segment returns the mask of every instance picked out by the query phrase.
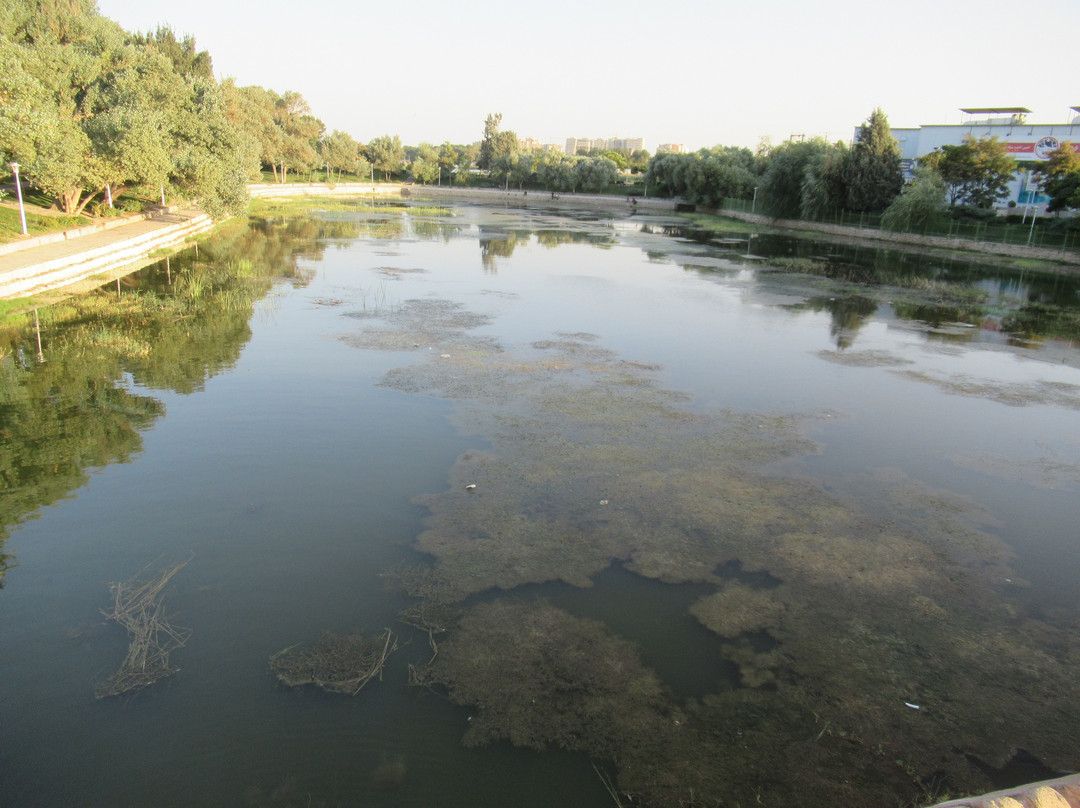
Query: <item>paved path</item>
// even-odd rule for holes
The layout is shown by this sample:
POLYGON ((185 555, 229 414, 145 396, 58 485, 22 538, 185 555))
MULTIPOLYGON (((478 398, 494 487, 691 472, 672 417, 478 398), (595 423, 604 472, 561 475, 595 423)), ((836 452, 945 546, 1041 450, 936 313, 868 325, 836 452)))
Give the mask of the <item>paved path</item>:
POLYGON ((189 236, 211 227, 213 222, 198 210, 175 210, 148 218, 138 218, 104 229, 82 228, 78 231, 27 240, 22 249, 11 250, 15 245, 0 245, 8 250, 0 253, 0 298, 14 298, 49 290, 134 262, 159 249, 176 246, 189 236))

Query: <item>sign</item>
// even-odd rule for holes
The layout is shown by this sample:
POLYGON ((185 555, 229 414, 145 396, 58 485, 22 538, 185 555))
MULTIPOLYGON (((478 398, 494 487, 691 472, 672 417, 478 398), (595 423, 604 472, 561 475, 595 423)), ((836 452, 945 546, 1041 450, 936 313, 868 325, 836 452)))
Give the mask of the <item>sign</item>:
MULTIPOLYGON (((1010 155, 1025 156, 1040 160, 1048 160, 1052 152, 1059 148, 1063 144, 1059 139, 1053 136, 1047 136, 1034 143, 1010 142, 1005 143, 1006 150, 1010 155)), ((1080 153, 1080 142, 1071 144, 1073 150, 1080 153)))

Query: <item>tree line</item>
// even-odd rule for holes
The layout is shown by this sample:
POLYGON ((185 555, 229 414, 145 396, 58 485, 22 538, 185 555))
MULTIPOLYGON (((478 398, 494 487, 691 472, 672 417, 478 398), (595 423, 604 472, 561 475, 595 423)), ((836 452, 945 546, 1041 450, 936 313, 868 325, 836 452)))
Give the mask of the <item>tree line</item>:
MULTIPOLYGON (((488 114, 479 143, 405 146, 397 135, 382 135, 365 144, 338 130, 329 133, 299 92, 236 86, 234 80, 214 81, 211 55, 197 49, 193 36, 178 38, 170 28, 134 35, 99 13, 93 0, 9 0, 0 13, 0 151, 4 163, 19 162, 26 182, 52 198, 66 214, 81 214, 91 203, 99 210, 128 190, 150 197, 190 198, 214 216, 240 211, 247 202, 246 184, 266 174, 278 182, 321 170, 326 180, 410 177, 420 183, 494 184, 506 188, 541 188, 554 192, 604 192, 626 178, 620 171, 639 171, 645 193, 717 207, 730 198, 753 201, 754 209, 771 216, 819 219, 837 211, 883 213, 885 225, 914 224, 928 217, 986 212, 1003 197, 1017 165, 1001 143, 990 137, 947 146, 921 159, 913 179, 905 184, 897 141, 892 137, 885 114, 876 108, 858 130, 852 145, 818 138, 794 138, 776 146, 764 141, 756 150, 720 145, 689 154, 649 154, 645 151, 566 155, 559 150, 525 149, 514 132, 501 130, 502 115, 488 114)), ((1051 211, 1080 207, 1080 155, 1066 143, 1040 168, 1051 211)))
MULTIPOLYGON (((882 214, 882 225, 896 229, 915 228, 937 218, 984 218, 994 215, 992 208, 1005 197, 1018 164, 996 137, 967 138, 960 144, 947 145, 918 160, 912 177, 905 183, 900 145, 892 135, 885 113, 879 107, 859 126, 852 144, 831 143, 822 138, 794 138, 776 146, 764 141, 755 152, 739 147, 717 146, 689 154, 657 154, 650 159, 645 177, 649 194, 681 197, 689 202, 719 208, 728 199, 752 201, 754 210, 773 217, 819 220, 838 212, 882 214)), ((1050 197, 1049 212, 1080 208, 1080 154, 1066 142, 1036 169, 1043 193, 1050 197)))

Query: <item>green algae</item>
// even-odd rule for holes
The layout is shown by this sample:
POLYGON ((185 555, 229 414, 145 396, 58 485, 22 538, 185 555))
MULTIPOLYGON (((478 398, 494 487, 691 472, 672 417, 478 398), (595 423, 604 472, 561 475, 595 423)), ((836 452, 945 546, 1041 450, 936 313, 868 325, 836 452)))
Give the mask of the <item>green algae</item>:
MULTIPOLYGON (((589 334, 561 334, 512 348, 471 332, 488 320, 446 300, 416 300, 345 339, 357 347, 427 353, 426 360, 387 372, 380 384, 397 390, 455 400, 455 423, 463 432, 482 436, 491 448, 462 454, 450 472, 448 489, 415 498, 430 513, 414 547, 433 558, 432 577, 412 590, 424 606, 459 604, 460 610, 438 613, 447 636, 422 681, 443 686, 453 701, 477 708, 464 739, 472 745, 501 740, 535 748, 558 746, 615 762, 619 790, 652 805, 797 802, 802 805, 871 804, 920 799, 944 783, 954 790, 984 791, 990 783, 968 756, 1000 766, 1022 747, 1053 768, 1078 766, 1069 730, 1080 718, 1080 686, 1072 672, 1080 662, 1080 626, 1024 610, 1008 548, 988 531, 989 517, 965 499, 912 483, 886 468, 871 476, 858 502, 826 492, 818 483, 782 475, 781 462, 817 451, 809 431, 833 413, 796 415, 693 411, 684 395, 660 387, 654 366, 622 360, 589 334), (554 580, 584 588, 615 560, 640 575, 672 583, 704 582, 716 588, 690 608, 702 625, 725 640, 723 657, 738 668, 739 686, 717 680, 714 694, 681 705, 623 642, 603 627, 539 604, 513 604, 511 589, 554 580), (733 563, 776 584, 758 588, 723 573, 733 563), (493 602, 471 607, 467 598, 487 591, 493 602)), ((888 357, 868 356, 867 364, 890 364, 888 357)))

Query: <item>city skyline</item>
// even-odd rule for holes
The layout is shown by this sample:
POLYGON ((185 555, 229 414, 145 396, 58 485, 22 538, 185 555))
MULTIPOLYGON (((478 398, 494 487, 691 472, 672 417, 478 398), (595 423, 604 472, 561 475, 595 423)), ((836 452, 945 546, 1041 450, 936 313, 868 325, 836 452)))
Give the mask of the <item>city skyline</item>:
POLYGON ((197 0, 169 5, 133 0, 99 0, 99 10, 129 31, 146 31, 168 23, 178 35, 190 34, 213 57, 216 76, 280 91, 298 90, 330 131, 338 128, 365 142, 382 134, 398 134, 405 144, 477 141, 488 113, 502 113, 502 128, 543 143, 562 143, 574 132, 609 136, 630 131, 648 144, 681 143, 689 150, 716 145, 755 147, 763 136, 778 144, 793 134, 847 141, 875 107, 882 107, 894 128, 961 121, 960 107, 1024 104, 1035 122, 1067 122, 1080 93, 1075 81, 1074 32, 1080 29, 1080 7, 1064 0, 1049 0, 1038 7, 1037 40, 1017 42, 1014 8, 972 0, 914 0, 902 10, 910 26, 886 19, 853 0, 828 0, 813 6, 778 0, 766 18, 749 6, 689 0, 677 14, 659 15, 649 7, 621 4, 572 5, 559 0, 528 16, 528 38, 505 25, 505 15, 486 0, 469 7, 468 14, 430 0, 417 0, 404 16, 397 8, 360 7, 335 0, 318 0, 304 7, 305 27, 291 23, 297 8, 280 0, 267 0, 254 15, 249 7, 197 0))

